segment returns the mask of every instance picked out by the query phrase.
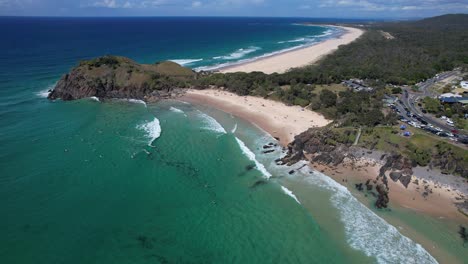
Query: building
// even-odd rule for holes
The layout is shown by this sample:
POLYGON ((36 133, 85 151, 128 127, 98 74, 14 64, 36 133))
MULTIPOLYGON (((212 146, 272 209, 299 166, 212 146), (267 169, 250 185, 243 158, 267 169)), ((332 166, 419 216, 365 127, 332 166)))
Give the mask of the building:
POLYGON ((448 103, 450 104, 455 103, 459 103, 464 105, 468 104, 468 97, 463 97, 459 96, 455 97, 442 97, 442 96, 438 99, 443 103, 448 103))
POLYGON ((373 91, 373 88, 365 85, 362 80, 358 80, 353 79, 349 80, 343 81, 343 84, 349 88, 356 92, 364 91, 369 92, 373 91))
POLYGON ((463 89, 467 89, 468 91, 468 81, 462 81, 461 80, 460 85, 463 89))

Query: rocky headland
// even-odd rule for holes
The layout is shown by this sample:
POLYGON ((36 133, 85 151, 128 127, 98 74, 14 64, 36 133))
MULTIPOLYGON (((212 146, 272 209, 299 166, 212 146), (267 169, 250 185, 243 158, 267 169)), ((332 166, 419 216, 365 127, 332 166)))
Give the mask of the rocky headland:
MULTIPOLYGON (((375 207, 380 208, 387 208, 391 198, 392 198, 389 181, 399 184, 408 190, 413 188, 424 200, 436 190, 445 190, 455 195, 452 201, 460 212, 468 216, 468 185, 466 179, 457 175, 448 175, 439 172, 448 165, 442 161, 447 156, 434 157, 433 161, 425 169, 421 174, 422 168, 413 161, 400 153, 390 153, 355 145, 353 138, 349 136, 356 131, 352 130, 339 130, 329 126, 322 128, 312 128, 296 137, 287 147, 287 155, 277 163, 291 165, 301 160, 309 160, 314 168, 333 176, 340 173, 337 168, 347 168, 358 171, 366 176, 360 178, 361 182, 355 183, 354 187, 358 190, 375 197, 375 207), (375 175, 370 175, 366 168, 372 165, 376 167, 375 175), (430 179, 426 175, 432 175, 430 179)), ((467 169, 459 166, 456 162, 449 166, 455 166, 454 171, 461 172, 463 176, 467 169)), ((339 181, 348 181, 344 178, 339 181)))
POLYGON ((125 57, 111 56, 104 56, 92 60, 82 61, 68 73, 63 75, 49 95, 48 98, 52 100, 57 99, 68 100, 72 100, 90 97, 96 97, 102 99, 118 98, 137 99, 151 102, 162 99, 174 97, 183 92, 180 88, 187 88, 190 81, 197 78, 197 73, 188 68, 183 67, 174 62, 168 61, 152 64, 139 64, 125 57))

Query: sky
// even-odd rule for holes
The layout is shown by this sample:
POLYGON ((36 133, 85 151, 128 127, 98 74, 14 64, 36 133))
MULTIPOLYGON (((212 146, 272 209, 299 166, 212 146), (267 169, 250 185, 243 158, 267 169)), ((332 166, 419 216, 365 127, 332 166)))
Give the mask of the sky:
POLYGON ((427 17, 450 13, 468 13, 468 0, 0 0, 0 16, 254 16, 277 17, 311 17, 344 18, 416 18, 427 17))

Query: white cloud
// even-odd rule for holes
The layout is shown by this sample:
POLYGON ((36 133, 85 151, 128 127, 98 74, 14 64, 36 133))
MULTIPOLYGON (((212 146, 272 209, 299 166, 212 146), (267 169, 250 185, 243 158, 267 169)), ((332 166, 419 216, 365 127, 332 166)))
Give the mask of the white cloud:
POLYGON ((198 1, 193 1, 191 6, 193 7, 191 8, 197 8, 202 6, 202 2, 198 1))
POLYGON ((119 7, 116 2, 115 0, 101 0, 103 1, 94 2, 92 5, 92 6, 97 7, 111 8, 115 8, 119 7))
POLYGON ((448 10, 459 11, 459 9, 467 9, 466 0, 320 0, 319 7, 324 8, 348 8, 353 10, 368 11, 400 11, 423 10, 448 10))

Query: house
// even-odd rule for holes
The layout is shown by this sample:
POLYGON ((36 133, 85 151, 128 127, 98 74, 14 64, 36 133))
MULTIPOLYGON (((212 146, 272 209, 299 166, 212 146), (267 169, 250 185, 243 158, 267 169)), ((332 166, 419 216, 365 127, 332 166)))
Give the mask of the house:
POLYGON ((467 89, 468 91, 468 81, 462 81, 461 80, 460 85, 463 89, 467 89))
POLYGON ((352 79, 344 81, 343 80, 343 84, 349 88, 356 92, 364 91, 369 92, 373 91, 373 88, 365 85, 362 80, 352 79))
POLYGON ((451 103, 449 104, 455 103, 459 103, 464 105, 468 104, 468 97, 464 97, 458 96, 457 97, 453 96, 454 97, 439 97, 439 100, 443 103, 451 103))

